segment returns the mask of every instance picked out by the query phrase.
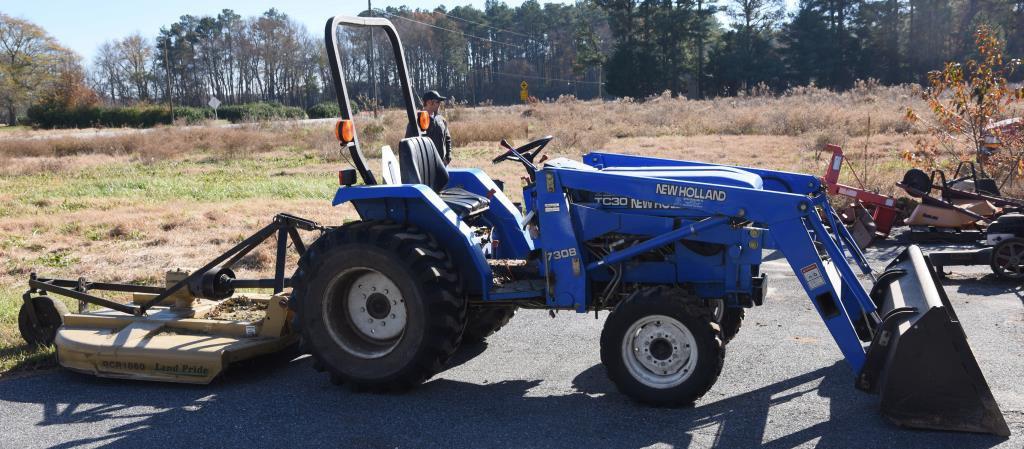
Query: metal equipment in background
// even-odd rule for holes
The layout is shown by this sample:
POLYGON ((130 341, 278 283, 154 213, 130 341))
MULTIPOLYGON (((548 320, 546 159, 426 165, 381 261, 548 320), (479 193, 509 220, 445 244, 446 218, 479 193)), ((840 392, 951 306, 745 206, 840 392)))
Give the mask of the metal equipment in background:
POLYGON ((909 236, 913 241, 922 242, 934 241, 943 242, 974 242, 984 239, 985 229, 988 223, 1007 213, 1019 213, 1024 207, 1022 200, 1002 196, 994 180, 980 175, 972 162, 964 161, 958 165, 952 177, 948 178, 943 170, 934 170, 929 174, 919 169, 911 169, 906 172, 902 181, 896 184, 913 197, 921 201, 912 211, 905 222, 910 228, 909 236))
POLYGON ((851 207, 841 213, 850 227, 850 231, 858 245, 862 249, 867 248, 875 238, 888 238, 895 223, 898 215, 896 200, 892 197, 879 194, 868 190, 838 183, 844 159, 842 147, 830 144, 825 146, 832 154, 826 173, 822 179, 830 195, 837 195, 850 199, 852 203, 851 207))
MULTIPOLYGON (((331 71, 342 117, 336 128, 341 145, 352 156, 354 169, 341 170, 333 205, 352 204, 361 219, 324 231, 301 255, 287 294, 292 327, 313 359, 313 368, 327 372, 332 381, 371 391, 399 391, 414 387, 441 371, 461 344, 485 339, 508 323, 518 308, 608 314, 600 338, 600 355, 611 381, 627 396, 644 403, 666 406, 690 405, 712 388, 724 366, 725 346, 739 330, 746 308, 767 304, 768 276, 760 270, 766 250, 780 251, 850 367, 852 383, 862 390, 881 393, 882 414, 903 426, 1009 435, 1009 430, 977 364, 959 322, 926 256, 912 245, 878 278, 828 202, 827 187, 815 176, 771 170, 597 152, 588 153, 579 161, 539 156, 553 139, 549 136, 515 147, 509 145, 492 161, 519 163, 524 171, 521 210, 483 170, 446 168, 432 141, 421 134, 430 125, 414 107, 401 43, 393 25, 385 19, 336 16, 328 22, 325 34, 331 71), (384 31, 392 44, 409 120, 419 130, 398 143, 398 183, 378 183, 362 153, 342 71, 338 32, 340 26, 371 27, 384 31), (865 290, 856 270, 874 285, 865 290)), ((116 309, 108 312, 126 320, 136 316, 116 309)), ((208 272, 227 258, 220 258, 200 271, 208 272)))
POLYGON ((945 250, 929 252, 929 255, 940 275, 945 275, 944 268, 952 266, 967 266, 988 265, 997 277, 1005 280, 1014 281, 1024 280, 1024 215, 1015 213, 1000 216, 985 229, 983 241, 975 243, 978 247, 964 250, 945 250))

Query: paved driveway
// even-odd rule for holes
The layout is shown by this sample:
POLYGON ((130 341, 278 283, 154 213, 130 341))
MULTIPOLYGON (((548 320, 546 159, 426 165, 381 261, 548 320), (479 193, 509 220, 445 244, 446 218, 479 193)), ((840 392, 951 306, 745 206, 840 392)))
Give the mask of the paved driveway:
MULTIPOLYGON (((598 359, 598 338, 604 318, 563 312, 553 319, 541 311, 524 311, 485 345, 463 348, 454 366, 418 389, 403 395, 360 394, 329 384, 327 377, 312 370, 308 358, 253 363, 233 371, 212 386, 200 387, 97 379, 60 370, 0 381, 0 447, 275 447, 296 446, 395 447, 633 447, 656 446, 745 448, 749 447, 954 448, 1024 447, 1024 310, 1021 287, 997 281, 981 267, 953 277, 945 284, 982 368, 1014 434, 1009 440, 986 435, 904 430, 887 423, 877 412, 878 398, 853 389, 853 376, 784 261, 774 259, 763 266, 772 278, 768 304, 750 311, 741 332, 729 346, 724 372, 711 392, 692 408, 658 409, 633 404, 614 389, 598 359)), ((890 247, 871 251, 877 269, 898 250, 890 247)))

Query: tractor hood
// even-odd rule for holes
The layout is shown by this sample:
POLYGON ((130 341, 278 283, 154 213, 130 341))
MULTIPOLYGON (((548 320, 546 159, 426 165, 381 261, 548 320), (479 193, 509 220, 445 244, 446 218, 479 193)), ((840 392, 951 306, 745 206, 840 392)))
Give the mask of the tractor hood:
POLYGON ((762 190, 763 182, 760 176, 750 172, 732 167, 714 166, 649 166, 647 167, 610 167, 601 171, 635 176, 647 178, 662 178, 685 181, 748 188, 762 190))
POLYGON ((748 171, 733 167, 713 165, 677 166, 618 166, 599 169, 579 162, 564 158, 556 158, 546 162, 546 166, 564 169, 571 169, 587 171, 596 171, 647 178, 660 178, 707 184, 711 184, 763 190, 763 182, 761 176, 748 171))

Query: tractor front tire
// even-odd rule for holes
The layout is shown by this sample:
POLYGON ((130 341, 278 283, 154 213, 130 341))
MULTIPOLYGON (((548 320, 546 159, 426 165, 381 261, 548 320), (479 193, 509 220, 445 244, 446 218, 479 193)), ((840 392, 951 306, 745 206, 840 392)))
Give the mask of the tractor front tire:
POLYGON ((745 309, 740 307, 726 307, 724 300, 715 300, 710 303, 714 308, 714 319, 720 328, 723 344, 728 344, 738 333, 741 327, 743 319, 745 318, 745 309))
POLYGON ((482 306, 474 305, 469 307, 467 323, 465 331, 463 335, 463 342, 472 344, 482 342, 495 333, 507 324, 515 314, 518 307, 514 306, 482 306))
POLYGON ((328 371, 334 384, 347 383, 357 390, 380 391, 400 391, 414 387, 441 371, 460 343, 466 323, 467 306, 455 270, 444 251, 431 236, 413 227, 387 222, 372 221, 354 223, 330 230, 313 243, 302 257, 293 279, 293 299, 303 343, 314 359, 314 367, 328 371))
POLYGON ((65 303, 46 296, 33 297, 28 303, 23 302, 18 315, 18 326, 22 337, 29 345, 38 346, 49 346, 53 344, 58 330, 63 323, 63 317, 69 313, 65 303), (34 307, 36 321, 32 320, 28 307, 34 307))
POLYGON ((723 367, 725 350, 718 324, 714 322, 713 310, 700 299, 691 297, 678 290, 657 287, 638 291, 617 306, 607 319, 601 337, 601 358, 609 377, 620 391, 636 401, 657 406, 678 406, 691 404, 705 394, 716 381, 723 367))

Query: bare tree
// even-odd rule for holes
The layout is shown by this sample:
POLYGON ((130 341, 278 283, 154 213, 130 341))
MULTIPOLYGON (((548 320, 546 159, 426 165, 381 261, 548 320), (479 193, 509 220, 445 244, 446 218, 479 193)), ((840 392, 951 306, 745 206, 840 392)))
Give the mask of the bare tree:
POLYGON ((0 13, 0 102, 6 114, 6 123, 14 125, 19 113, 35 100, 48 85, 52 84, 59 74, 62 58, 67 58, 72 53, 61 46, 41 28, 29 22, 0 13))
POLYGON ((137 33, 127 37, 116 44, 116 48, 121 58, 121 68, 123 76, 133 90, 132 94, 135 99, 141 101, 150 101, 149 85, 152 81, 151 65, 154 52, 151 44, 146 38, 137 33))

